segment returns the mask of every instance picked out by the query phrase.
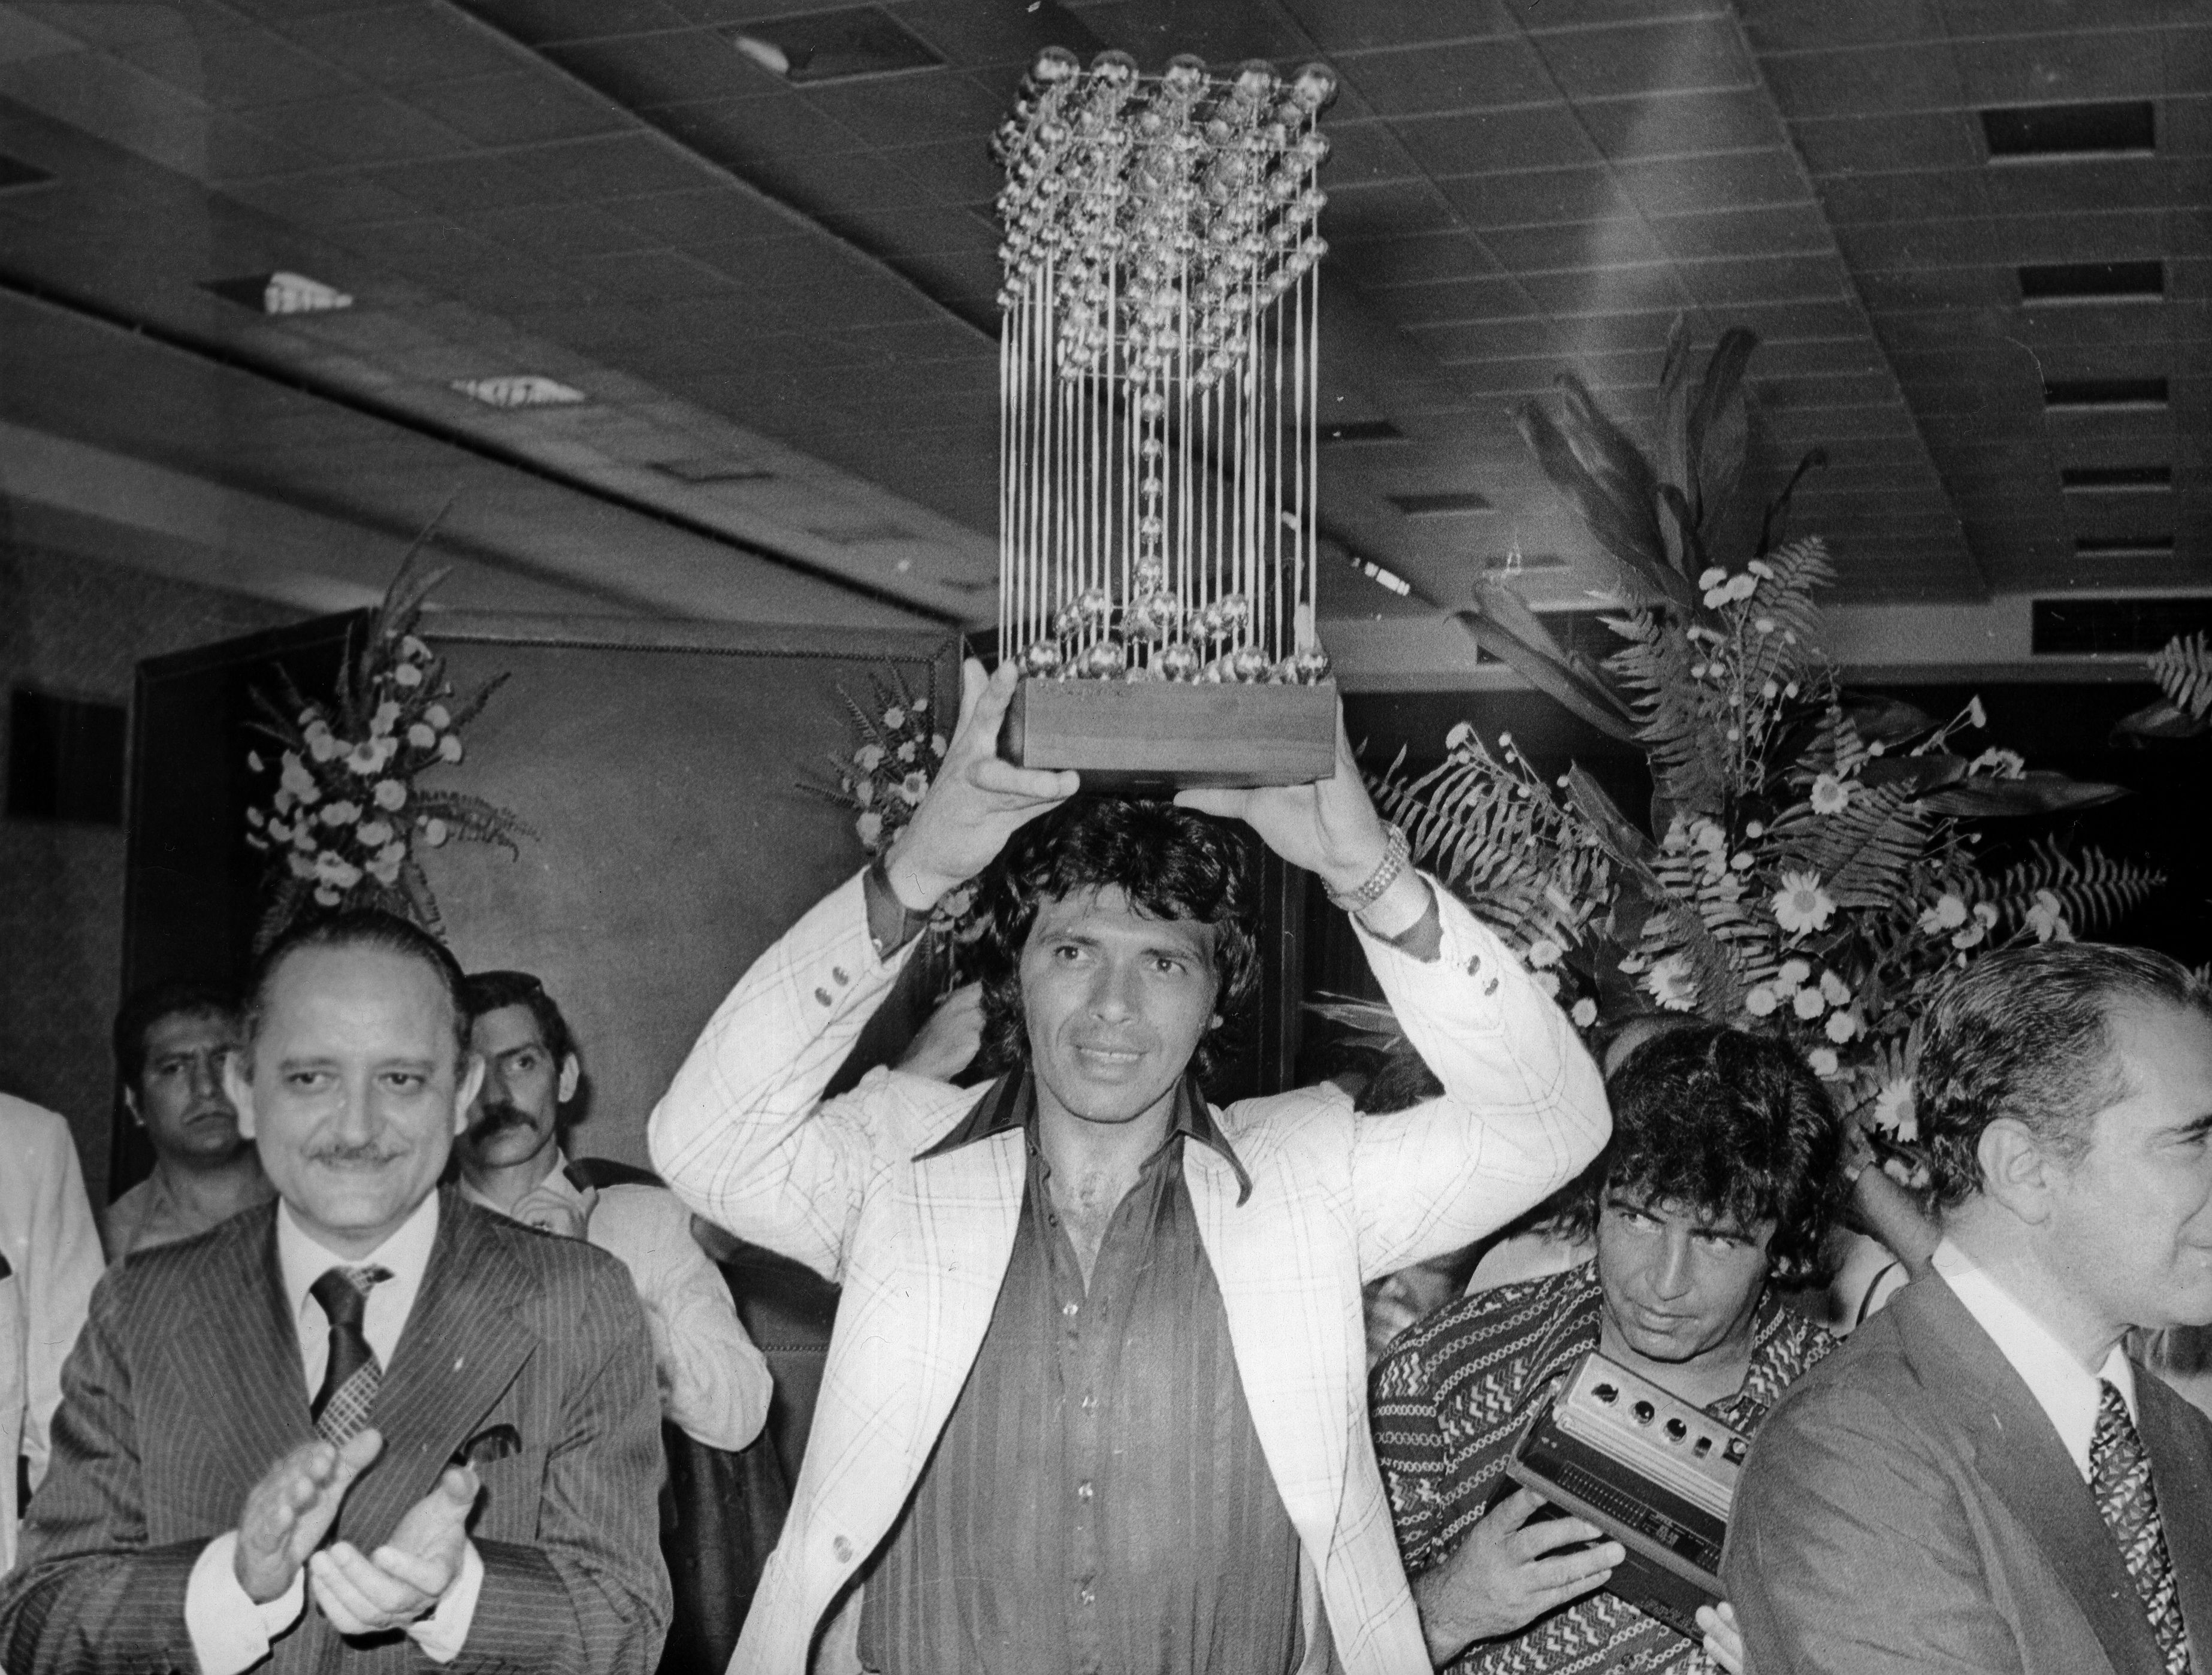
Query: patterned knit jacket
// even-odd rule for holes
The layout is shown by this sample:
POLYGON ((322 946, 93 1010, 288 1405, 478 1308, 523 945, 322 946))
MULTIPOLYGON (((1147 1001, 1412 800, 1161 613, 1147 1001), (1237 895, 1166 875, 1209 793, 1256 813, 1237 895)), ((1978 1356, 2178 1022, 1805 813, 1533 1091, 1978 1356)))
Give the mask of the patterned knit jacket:
MULTIPOLYGON (((1372 1374, 1370 1410, 1376 1449, 1406 1568, 1416 1575, 1447 1558, 1462 1541, 1503 1480, 1507 1457, 1522 1423, 1559 1388, 1576 1358, 1598 1345, 1602 1299, 1593 1261, 1565 1272, 1503 1286, 1449 1304, 1401 1335, 1372 1374)), ((1714 1666, 1695 1642, 1602 1590, 1540 1617, 1517 1636, 1477 1642, 1448 1668, 1455 1675, 1592 1675, 1600 1671, 1710 1675, 1714 1666)), ((1736 1430, 1751 1433, 1789 1384, 1835 1346, 1826 1330, 1784 1308, 1770 1285, 1757 1305, 1750 1366, 1741 1390, 1705 1410, 1736 1430)))

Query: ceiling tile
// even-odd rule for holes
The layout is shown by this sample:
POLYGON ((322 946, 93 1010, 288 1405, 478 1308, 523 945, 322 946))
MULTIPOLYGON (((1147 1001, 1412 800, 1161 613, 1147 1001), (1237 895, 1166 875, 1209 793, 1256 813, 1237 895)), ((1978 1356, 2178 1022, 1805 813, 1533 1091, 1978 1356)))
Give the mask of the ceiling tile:
POLYGON ((318 158, 333 163, 351 164, 450 155, 468 149, 463 135, 380 91, 363 90, 298 104, 273 105, 253 112, 252 120, 260 130, 307 152, 307 158, 294 158, 293 168, 318 158))
POLYGON ((1530 313, 1528 294, 1510 277, 1494 276, 1407 288, 1385 294, 1383 303, 1394 320, 1408 326, 1448 322, 1480 321, 1530 313))
POLYGON ((1824 176, 1817 183, 1817 192, 1831 222, 1839 226, 1853 223, 1954 220, 1989 215, 1988 169, 1962 170, 1824 176))
POLYGON ((2064 214, 2090 204, 2101 209, 2163 208, 2171 203, 2202 203, 2203 166, 2191 161, 2158 159, 2080 160, 2059 165, 1991 167, 1987 172, 1987 192, 1994 214, 2027 215, 2064 214))
POLYGON ((1762 59, 1762 68, 1781 105, 1792 118, 1863 116, 1893 112, 1958 109, 1965 104, 1963 89, 1949 51, 1914 42, 1841 51, 1771 54, 1762 59))
POLYGON ((1597 163, 1600 155, 1580 121, 1564 106, 1555 104, 1492 112, 1397 118, 1391 125, 1412 161, 1431 176, 1444 177, 1597 163))
POLYGON ((374 10, 317 14, 289 1, 271 13, 271 21, 298 46, 365 79, 412 87, 495 73, 518 66, 518 50, 491 32, 476 26, 462 12, 422 4, 374 10))
POLYGON ((1728 307, 1742 302, 1840 300, 1845 294, 1844 269, 1832 254, 1760 258, 1733 258, 1677 263, 1674 269, 1689 295, 1706 308, 1728 307))
POLYGON ((1469 361, 1505 359, 1559 354, 1561 346, 1550 322, 1539 318, 1474 321, 1419 329, 1419 338, 1438 361, 1446 364, 1469 361))
POLYGON ((1541 169, 1458 179, 1442 183, 1446 196, 1475 229, 1540 223, 1583 222, 1634 215, 1638 209, 1610 168, 1594 165, 1578 167, 1541 169))
POLYGON ((1357 242, 1338 239, 1332 243, 1332 261, 1365 290, 1479 276, 1496 271, 1497 264, 1480 243, 1468 234, 1454 232, 1405 238, 1388 238, 1357 242))
POLYGON ((1555 99, 1557 91, 1544 62, 1525 39, 1510 36, 1456 43, 1429 39, 1416 46, 1346 54, 1335 63, 1339 75, 1355 87, 1380 117, 1540 103, 1555 99))
POLYGON ((1858 289, 1868 306, 1878 311, 1890 309, 1970 308, 1981 306, 2007 306, 2017 301, 2016 285, 2010 275, 1999 269, 1923 269, 1876 271, 1862 268, 1856 270, 1858 289))
POLYGON ((361 86, 354 77, 265 30, 241 27, 221 33, 173 32, 117 46, 117 55, 185 93, 228 109, 246 109, 260 105, 353 94, 361 86))
POLYGON ((1645 213, 1660 215, 1687 213, 1725 204, 1765 205, 1809 202, 1812 194, 1792 154, 1776 149, 1712 155, 1619 163, 1615 169, 1631 197, 1645 213))
POLYGON ((1536 271, 1609 266, 1623 263, 1660 261, 1666 255, 1641 218, 1620 217, 1603 222, 1493 228, 1482 234, 1484 243, 1504 267, 1514 271, 1536 271))
POLYGON ((1282 0, 1283 9, 1297 21, 1321 51, 1334 52, 1376 46, 1395 46, 1413 39, 1440 40, 1513 33, 1518 26, 1500 0, 1282 0))
POLYGON ((1755 86, 1759 77, 1731 18, 1721 15, 1540 33, 1535 38, 1537 46, 1568 97, 1577 99, 1755 86))
POLYGON ((2168 39, 2163 30, 2142 29, 2014 36, 1958 41, 1954 49, 1968 100, 1977 106, 2007 106, 2155 97, 2164 91, 2168 39))
POLYGON ((896 148, 939 139, 972 139, 980 142, 1008 114, 1005 101, 974 80, 949 70, 930 70, 899 76, 808 86, 803 94, 815 107, 871 144, 896 148))
POLYGON ((1791 132, 1808 167, 1816 175, 1897 169, 1978 168, 1984 164, 1983 143, 1970 114, 1957 110, 1804 119, 1791 124, 1791 132))
POLYGON ((1946 33, 1938 0, 1854 0, 1849 5, 1834 5, 1824 0, 1745 0, 1741 7, 1743 26, 1753 49, 1763 53, 1856 46, 1882 46, 1917 39, 1940 39, 1946 33))
POLYGON ((1648 95, 1620 100, 1583 100, 1575 109, 1602 153, 1614 158, 1654 157, 1777 148, 1784 143, 1784 130, 1764 91, 1753 89, 1648 95))
POLYGON ((1417 180, 1332 189, 1318 224, 1324 238, 1354 240, 1449 230, 1455 225, 1452 205, 1427 181, 1417 180))
POLYGON ((546 56, 610 98, 633 110, 646 110, 663 104, 723 99, 766 98, 780 94, 795 102, 798 96, 785 84, 744 58, 725 38, 713 31, 698 30, 677 33, 645 35, 553 47, 546 56))
MULTIPOLYGON (((725 244, 748 238, 787 238, 799 230, 799 219, 757 194, 736 185, 708 185, 666 193, 624 197, 617 210, 620 222, 654 242, 686 249, 725 244)), ((621 247, 635 247, 635 240, 621 247)))
POLYGON ((1661 310, 1671 306, 1682 306, 1692 300, 1685 293, 1676 267, 1663 263, 1582 272, 1559 272, 1524 276, 1520 282, 1540 309, 1555 319, 1583 315, 1661 310))
POLYGON ((488 76, 434 84, 410 91, 410 100, 454 130, 481 144, 495 146, 520 145, 609 133, 629 128, 631 118, 608 101, 543 71, 519 70, 488 76))
POLYGON ((1855 267, 1869 269, 1960 268, 1994 264, 2001 258, 1995 245, 1993 227, 1988 221, 1963 220, 1848 225, 1836 228, 1837 240, 1845 257, 1855 267))
POLYGON ((795 92, 787 89, 762 97, 718 100, 672 106, 649 112, 653 124, 708 155, 742 170, 787 155, 818 155, 853 152, 861 148, 862 142, 847 128, 819 112, 795 92))
POLYGON ((678 28, 699 21, 664 0, 591 0, 580 5, 577 0, 468 0, 471 10, 500 29, 534 46, 602 35, 622 35, 678 28))
POLYGON ((1817 204, 1796 204, 1701 211, 1680 215, 1650 217, 1649 224, 1661 250, 1676 258, 1833 252, 1835 238, 1817 204))

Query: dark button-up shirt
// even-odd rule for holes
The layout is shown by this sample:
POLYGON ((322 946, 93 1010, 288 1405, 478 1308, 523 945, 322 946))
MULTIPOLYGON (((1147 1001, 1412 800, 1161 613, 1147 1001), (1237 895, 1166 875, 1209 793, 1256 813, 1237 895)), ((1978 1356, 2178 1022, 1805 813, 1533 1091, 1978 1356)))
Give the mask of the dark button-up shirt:
POLYGON ((1195 1086, 1185 1083, 1172 1130, 1111 1217, 1086 1289, 1074 1246, 1051 1202, 1049 1169, 1036 1145, 1033 1095, 1025 1077, 996 1083, 939 1152, 1019 1126, 1029 1137, 1026 1193, 1009 1265, 980 1353, 906 1511, 866 1579, 859 1642, 864 1667, 902 1675, 1285 1675, 1299 1657, 1297 1539, 1264 1461, 1240 1381, 1217 1283, 1200 1239, 1181 1164, 1186 1144, 1212 1146, 1249 1183, 1195 1086))

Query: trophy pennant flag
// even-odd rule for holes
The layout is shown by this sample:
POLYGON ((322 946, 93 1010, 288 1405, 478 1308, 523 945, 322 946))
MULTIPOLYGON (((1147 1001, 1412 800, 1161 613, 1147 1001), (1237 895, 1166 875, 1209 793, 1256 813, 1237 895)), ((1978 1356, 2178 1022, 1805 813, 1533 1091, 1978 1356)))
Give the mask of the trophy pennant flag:
POLYGON ((1078 768, 1089 785, 1133 789, 1304 782, 1333 771, 1336 689, 1314 627, 1318 415, 1319 169, 1330 149, 1316 122, 1336 90, 1333 73, 1313 64, 1286 82, 1262 61, 1218 79, 1195 58, 1178 57, 1150 79, 1127 53, 1102 52, 1087 70, 1056 47, 1039 54, 993 148, 1007 176, 997 203, 1002 221, 1000 649, 1024 670, 1002 748, 1023 766, 1078 768))

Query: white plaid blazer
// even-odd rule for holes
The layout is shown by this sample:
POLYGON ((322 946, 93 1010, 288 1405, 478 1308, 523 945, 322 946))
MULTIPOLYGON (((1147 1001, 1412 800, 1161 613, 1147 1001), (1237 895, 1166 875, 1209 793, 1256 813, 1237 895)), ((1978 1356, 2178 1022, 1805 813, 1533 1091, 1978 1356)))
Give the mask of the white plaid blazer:
MULTIPOLYGON (((824 1102, 820 1092, 887 990, 905 956, 876 959, 858 877, 830 895, 754 964, 707 1028, 650 1121, 653 1165, 685 1203, 736 1235, 799 1259, 844 1288, 807 1448, 789 1516, 746 1622, 731 1670, 763 1675, 851 1668, 852 1580, 890 1530, 951 1410, 988 1328, 1015 1237, 1025 1176, 1021 1135, 1011 1132, 936 1158, 917 1159, 973 1106, 977 1092, 878 1070, 849 1093, 824 1102), (839 1633, 821 1632, 834 1607, 843 1607, 839 1633)), ((1244 1205, 1229 1164, 1207 1147, 1186 1147, 1184 1170, 1258 1437, 1307 1559, 1307 1670, 1335 1662, 1351 1675, 1424 1675, 1431 1667, 1399 1556, 1366 1423, 1362 1282, 1470 1244, 1537 1201, 1592 1159, 1610 1130, 1601 1079, 1566 1020, 1494 936, 1440 888, 1442 954, 1425 963, 1360 932, 1368 957, 1401 1023, 1447 1093, 1397 1114, 1355 1117, 1346 1095, 1330 1085, 1240 1103, 1216 1115, 1253 1180, 1244 1205)))

